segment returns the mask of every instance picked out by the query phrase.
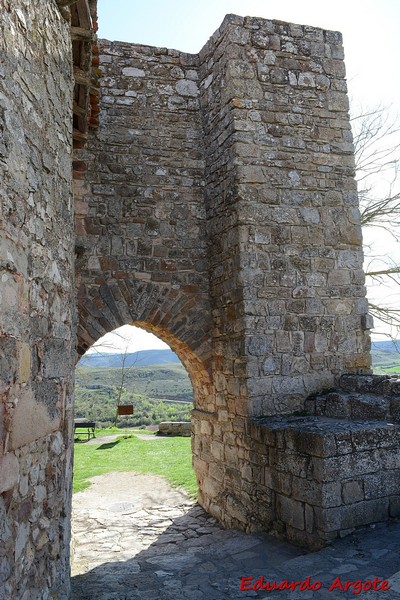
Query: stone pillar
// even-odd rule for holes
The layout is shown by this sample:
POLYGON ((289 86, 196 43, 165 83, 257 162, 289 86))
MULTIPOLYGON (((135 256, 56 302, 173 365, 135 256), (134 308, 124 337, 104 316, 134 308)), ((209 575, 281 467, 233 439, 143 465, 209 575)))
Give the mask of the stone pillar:
POLYGON ((275 517, 274 499, 265 481, 265 453, 248 434, 248 418, 265 415, 287 415, 303 410, 307 395, 333 386, 343 372, 370 372, 369 336, 365 329, 367 306, 364 284, 362 242, 354 168, 352 137, 350 128, 341 35, 335 32, 275 21, 230 15, 200 53, 200 86, 206 153, 206 206, 208 221, 210 269, 210 295, 213 313, 214 380, 216 391, 215 412, 195 414, 195 431, 202 456, 194 456, 202 481, 200 496, 201 502, 225 523, 250 529, 262 522, 267 526, 275 517))
POLYGON ((0 367, 0 523, 0 597, 22 600, 50 597, 68 598, 70 504, 72 475, 71 436, 74 339, 72 332, 73 314, 73 235, 71 169, 72 117, 72 82, 69 25, 61 16, 56 2, 34 2, 17 0, 11 3, 2 3, 0 19, 0 48, 2 56, 0 75, 0 367))
POLYGON ((227 16, 217 36, 200 54, 203 69, 201 85, 207 153, 207 204, 211 252, 211 291, 214 307, 216 354, 224 357, 225 394, 236 398, 235 413, 243 415, 287 414, 303 408, 304 397, 315 391, 331 386, 342 372, 367 372, 370 367, 369 338, 363 327, 367 310, 364 285, 362 241, 354 168, 353 146, 349 118, 341 35, 336 32, 260 19, 227 16))

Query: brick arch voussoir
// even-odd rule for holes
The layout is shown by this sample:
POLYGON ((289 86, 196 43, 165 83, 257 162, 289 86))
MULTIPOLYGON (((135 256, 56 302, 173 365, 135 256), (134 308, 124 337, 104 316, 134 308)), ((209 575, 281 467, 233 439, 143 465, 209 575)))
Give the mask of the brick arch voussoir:
POLYGON ((210 314, 207 297, 192 294, 179 290, 156 285, 152 282, 140 282, 124 279, 92 285, 81 284, 78 291, 78 311, 77 352, 81 355, 101 337, 119 327, 128 324, 136 325, 154 334, 167 343, 178 356, 187 370, 194 389, 196 408, 213 405, 213 391, 211 369, 212 364, 210 314))

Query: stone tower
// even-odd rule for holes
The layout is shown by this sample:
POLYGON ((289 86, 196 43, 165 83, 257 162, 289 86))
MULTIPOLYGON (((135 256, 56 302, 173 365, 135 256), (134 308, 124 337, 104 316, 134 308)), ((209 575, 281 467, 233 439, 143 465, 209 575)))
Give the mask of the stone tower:
POLYGON ((162 337, 179 354, 194 386, 193 455, 201 504, 225 524, 247 530, 274 529, 294 542, 318 547, 352 527, 398 516, 398 444, 399 394, 394 382, 369 376, 370 365, 367 305, 362 267, 362 245, 341 38, 338 32, 268 20, 229 15, 199 54, 191 55, 172 50, 95 39, 95 0, 33 2, 17 0, 2 7, 0 19, 0 164, 1 168, 0 309, 1 420, 0 435, 0 596, 19 599, 69 597, 68 573, 73 421, 72 400, 75 341, 80 354, 108 330, 132 322, 162 337))

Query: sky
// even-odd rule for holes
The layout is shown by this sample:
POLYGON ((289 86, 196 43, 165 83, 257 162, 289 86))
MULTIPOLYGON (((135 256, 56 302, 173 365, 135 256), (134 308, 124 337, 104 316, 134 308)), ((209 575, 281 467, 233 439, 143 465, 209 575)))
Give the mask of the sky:
POLYGON ((174 0, 148 0, 144 3, 131 0, 98 0, 99 22, 99 36, 111 40, 117 40, 178 49, 186 52, 197 53, 222 22, 225 15, 230 13, 275 19, 341 31, 343 35, 350 96, 365 104, 393 104, 400 112, 400 83, 398 63, 400 56, 400 0, 334 0, 329 3, 318 0, 263 0, 204 0, 200 1, 174 0))
MULTIPOLYGON (((281 0, 277 1, 263 0, 204 0, 200 1, 176 0, 150 0, 138 2, 131 0, 98 0, 99 37, 109 39, 172 48, 191 53, 197 53, 222 22, 225 15, 230 13, 275 19, 340 31, 343 35, 347 76, 350 100, 353 107, 369 108, 379 106, 389 107, 392 115, 400 115, 400 78, 399 74, 400 46, 400 0, 335 0, 329 3, 318 0, 281 0)), ((167 347, 163 342, 141 330, 127 326, 126 335, 134 330, 133 341, 130 351, 153 348, 167 347)), ((390 252, 399 253, 398 244, 390 252)))

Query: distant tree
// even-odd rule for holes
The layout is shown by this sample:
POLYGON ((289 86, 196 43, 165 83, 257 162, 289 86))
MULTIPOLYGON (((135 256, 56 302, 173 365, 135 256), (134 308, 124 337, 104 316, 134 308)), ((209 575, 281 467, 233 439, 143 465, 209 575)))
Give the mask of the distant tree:
MULTIPOLYGON (((116 389, 116 409, 114 425, 115 427, 117 426, 119 413, 118 410, 119 406, 123 404, 123 397, 127 392, 125 386, 125 382, 127 373, 130 369, 136 365, 138 358, 138 354, 136 351, 134 360, 129 364, 129 360, 132 355, 128 350, 130 342, 130 340, 118 334, 121 339, 122 350, 120 354, 120 358, 121 362, 120 367, 120 373, 119 382, 115 389, 116 389)), ((132 398, 133 396, 129 396, 132 398)))
MULTIPOLYGON (((353 129, 357 176, 362 226, 365 230, 374 229, 375 235, 383 243, 390 238, 396 242, 400 242, 400 180, 399 176, 400 158, 400 127, 397 117, 393 117, 389 108, 380 106, 367 110, 361 109, 351 117, 353 129)), ((365 268, 367 283, 385 286, 400 293, 400 254, 391 256, 379 249, 379 243, 375 242, 365 246, 365 268)), ((389 338, 398 339, 400 335, 400 307, 390 302, 388 292, 387 299, 369 300, 369 313, 390 328, 389 338)))
MULTIPOLYGON (((117 427, 119 413, 117 408, 122 405, 124 401, 124 397, 127 393, 127 390, 125 386, 126 378, 129 370, 136 365, 138 358, 138 352, 134 353, 136 357, 132 360, 132 353, 129 352, 129 347, 131 342, 130 338, 126 337, 117 331, 112 332, 118 339, 114 341, 107 341, 109 342, 100 341, 92 346, 92 350, 99 352, 103 352, 105 347, 115 352, 117 350, 120 357, 120 373, 117 385, 112 386, 115 398, 115 409, 114 426, 117 427)), ((133 395, 129 397, 132 399, 133 395)))

